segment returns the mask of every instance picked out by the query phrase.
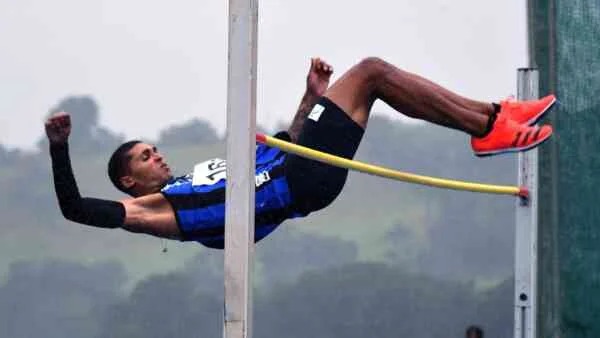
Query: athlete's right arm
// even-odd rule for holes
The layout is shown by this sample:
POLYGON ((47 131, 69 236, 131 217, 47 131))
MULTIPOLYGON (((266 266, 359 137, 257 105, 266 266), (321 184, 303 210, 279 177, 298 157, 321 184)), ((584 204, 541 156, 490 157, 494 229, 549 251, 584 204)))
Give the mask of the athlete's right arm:
POLYGON ((55 189, 60 208, 64 217, 72 221, 84 224, 98 227, 113 228, 121 226, 125 219, 125 209, 122 203, 118 202, 91 198, 83 198, 80 194, 73 173, 70 160, 68 146, 68 139, 71 129, 70 116, 66 113, 62 112, 53 115, 46 121, 45 126, 46 133, 50 143, 50 153, 52 161, 52 167, 55 189))

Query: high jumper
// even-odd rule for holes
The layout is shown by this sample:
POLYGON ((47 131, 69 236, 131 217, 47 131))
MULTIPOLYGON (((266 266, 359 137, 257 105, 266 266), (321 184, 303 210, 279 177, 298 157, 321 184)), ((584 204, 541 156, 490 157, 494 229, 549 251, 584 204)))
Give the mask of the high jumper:
MULTIPOLYGON (((306 147, 352 160, 362 139, 373 104, 378 99, 405 115, 462 131, 471 136, 471 146, 476 156, 489 156, 503 153, 524 151, 538 146, 552 136, 552 127, 534 125, 556 101, 553 95, 531 101, 502 101, 498 103, 479 102, 456 94, 424 78, 400 69, 379 58, 369 57, 359 62, 329 86, 333 68, 320 58, 312 58, 307 78, 307 86, 299 107, 288 130, 277 133, 274 137, 306 147)), ((214 159, 197 164, 189 174, 175 177, 155 146, 137 140, 125 142, 115 150, 108 163, 108 177, 118 189, 132 197, 117 201, 81 197, 71 167, 68 148, 68 139, 71 129, 69 113, 61 112, 50 116, 44 125, 49 140, 55 188, 60 208, 65 218, 79 223, 102 228, 122 228, 130 232, 151 234, 159 237, 199 242, 208 247, 222 249, 224 244, 226 161, 214 159)), ((343 190, 349 170, 283 152, 276 148, 260 144, 256 148, 255 242, 261 240, 287 219, 306 216, 331 204, 343 190)))

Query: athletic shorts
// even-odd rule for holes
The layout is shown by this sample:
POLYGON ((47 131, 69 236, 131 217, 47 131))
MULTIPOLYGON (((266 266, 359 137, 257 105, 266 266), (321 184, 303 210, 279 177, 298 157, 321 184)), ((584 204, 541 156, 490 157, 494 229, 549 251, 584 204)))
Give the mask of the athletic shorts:
MULTIPOLYGON (((285 162, 285 173, 296 212, 307 214, 325 208, 335 200, 342 190, 348 175, 348 170, 301 157, 289 153, 285 162)), ((364 134, 364 129, 354 121, 339 107, 326 97, 322 97, 319 102, 307 117, 297 143, 306 147, 349 159, 353 159, 364 134)))

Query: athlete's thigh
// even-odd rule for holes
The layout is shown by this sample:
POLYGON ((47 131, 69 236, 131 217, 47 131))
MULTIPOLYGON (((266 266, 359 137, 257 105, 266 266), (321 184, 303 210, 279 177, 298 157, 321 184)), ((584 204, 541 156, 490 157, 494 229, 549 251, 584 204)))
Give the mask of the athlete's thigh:
POLYGON ((375 99, 373 92, 374 85, 372 75, 367 71, 368 67, 364 61, 354 66, 340 77, 333 85, 329 87, 324 96, 328 98, 338 106, 358 124, 364 129, 366 127, 370 111, 375 99))

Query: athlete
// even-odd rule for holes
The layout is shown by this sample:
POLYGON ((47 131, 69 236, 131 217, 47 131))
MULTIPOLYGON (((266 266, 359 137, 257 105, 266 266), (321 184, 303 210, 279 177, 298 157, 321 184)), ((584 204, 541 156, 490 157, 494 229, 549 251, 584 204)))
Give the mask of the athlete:
MULTIPOLYGON (((499 103, 484 103, 465 98, 419 76, 402 70, 378 58, 366 58, 354 66, 329 88, 329 81, 333 71, 331 66, 319 58, 311 59, 306 90, 289 130, 278 133, 275 137, 349 159, 353 158, 362 138, 373 103, 379 99, 405 115, 463 131, 471 135, 471 146, 477 156, 523 151, 538 146, 552 135, 552 127, 534 125, 555 102, 555 97, 551 95, 536 101, 503 101, 499 103)), ((65 218, 75 222, 102 228, 122 228, 128 231, 148 234, 160 237, 199 242, 210 248, 224 248, 225 160, 215 159, 197 164, 189 175, 175 177, 155 146, 139 141, 130 141, 117 148, 108 162, 108 174, 114 186, 133 197, 117 201, 81 197, 71 167, 68 150, 68 138, 71 129, 70 116, 62 111, 50 117, 44 125, 50 145, 55 188, 60 208, 65 218)), ((255 241, 261 240, 286 219, 303 216, 326 207, 340 194, 348 174, 347 170, 288 154, 264 145, 258 145, 256 149, 256 178, 255 241)))

